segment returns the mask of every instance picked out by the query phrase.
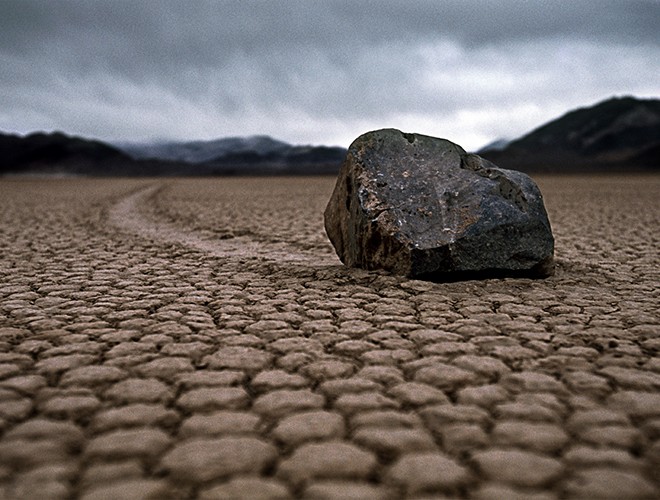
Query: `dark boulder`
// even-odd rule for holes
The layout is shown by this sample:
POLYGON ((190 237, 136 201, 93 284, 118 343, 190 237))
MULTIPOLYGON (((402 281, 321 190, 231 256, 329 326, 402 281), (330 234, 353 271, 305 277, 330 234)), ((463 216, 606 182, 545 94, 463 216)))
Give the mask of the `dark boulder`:
POLYGON ((459 146, 447 140, 416 134, 407 134, 394 129, 385 129, 367 133, 356 139, 349 148, 333 193, 324 214, 326 231, 342 262, 348 266, 369 269, 384 269, 400 275, 429 279, 447 279, 504 275, 542 277, 552 273, 554 241, 540 191, 531 178, 520 172, 502 169, 476 155, 467 153, 459 146))

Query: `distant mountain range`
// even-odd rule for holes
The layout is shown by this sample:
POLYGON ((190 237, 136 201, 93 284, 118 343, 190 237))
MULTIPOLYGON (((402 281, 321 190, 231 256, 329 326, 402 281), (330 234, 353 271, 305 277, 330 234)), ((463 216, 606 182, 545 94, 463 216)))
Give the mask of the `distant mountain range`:
POLYGON ((163 176, 240 175, 309 175, 336 174, 346 153, 345 148, 320 146, 296 146, 264 136, 227 138, 210 141, 139 143, 119 143, 112 145, 98 141, 69 136, 60 132, 48 133, 39 132, 22 137, 13 135, 0 134, 0 174, 51 176, 78 175, 101 176, 163 176))
POLYGON ((480 155, 492 161, 500 167, 530 172, 615 171, 648 170, 660 172, 660 99, 637 99, 632 96, 608 99, 591 107, 577 109, 530 132, 522 137, 507 144, 494 144, 479 151, 480 155))
MULTIPOLYGON (((0 174, 25 175, 152 176, 255 175, 336 174, 346 154, 346 149, 338 147, 292 145, 266 136, 236 137, 207 141, 128 143, 109 144, 99 141, 69 136, 60 132, 48 133, 38 132, 24 136, 0 134, 0 174)), ((502 167, 530 172, 544 172, 649 171, 660 172, 660 99, 611 98, 591 107, 574 110, 513 141, 498 140, 480 150, 479 154, 502 167)))
POLYGON ((339 147, 313 146, 296 146, 262 135, 246 137, 231 137, 208 141, 136 143, 118 143, 114 145, 137 161, 162 161, 172 163, 189 165, 190 172, 198 175, 221 174, 267 173, 296 174, 336 174, 347 150, 339 147))
POLYGON ((253 154, 264 156, 283 153, 292 146, 264 135, 257 135, 248 137, 231 137, 208 141, 192 141, 186 142, 160 141, 143 143, 127 142, 118 142, 113 145, 136 159, 156 159, 197 164, 212 162, 218 159, 234 154, 253 154))

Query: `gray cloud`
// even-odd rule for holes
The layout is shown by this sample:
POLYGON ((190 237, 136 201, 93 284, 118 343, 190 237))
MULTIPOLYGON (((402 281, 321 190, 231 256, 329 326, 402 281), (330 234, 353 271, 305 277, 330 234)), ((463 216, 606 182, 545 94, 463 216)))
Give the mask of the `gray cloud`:
POLYGON ((660 1, 607 0, 566 2, 510 0, 487 2, 474 0, 436 1, 234 1, 194 2, 166 1, 59 1, 3 0, 0 11, 0 129, 24 132, 35 129, 58 129, 107 139, 206 138, 235 134, 267 133, 292 142, 343 143, 369 128, 392 126, 449 137, 470 148, 498 136, 512 137, 568 109, 622 93, 659 95, 657 21, 660 17, 660 1))

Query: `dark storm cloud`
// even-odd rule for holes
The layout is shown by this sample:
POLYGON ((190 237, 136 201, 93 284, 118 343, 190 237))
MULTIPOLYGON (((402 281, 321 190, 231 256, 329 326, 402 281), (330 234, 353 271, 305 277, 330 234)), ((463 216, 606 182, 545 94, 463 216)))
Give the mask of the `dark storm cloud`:
POLYGON ((285 138, 323 142, 334 139, 344 141, 365 127, 384 125, 442 128, 452 123, 459 136, 468 137, 460 130, 475 122, 474 142, 500 131, 486 128, 517 119, 513 115, 496 117, 502 108, 515 112, 523 127, 538 117, 534 102, 544 102, 558 110, 582 99, 605 98, 599 92, 652 91, 659 89, 651 71, 657 70, 659 2, 655 1, 442 1, 218 1, 212 2, 154 1, 60 1, 0 0, 0 129, 56 128, 109 138, 168 136, 196 137, 265 132, 285 138), (637 78, 651 80, 632 89, 630 72, 642 71, 637 78), (561 101, 562 86, 576 90, 572 100, 561 101))
POLYGON ((3 49, 23 54, 67 48, 71 60, 83 63, 102 55, 105 62, 130 73, 155 66, 165 70, 172 61, 193 65, 215 65, 235 53, 254 55, 304 46, 330 51, 381 43, 413 43, 429 39, 446 38, 468 47, 550 38, 577 38, 611 42, 658 44, 657 26, 660 9, 657 1, 601 0, 597 2, 580 0, 570 2, 517 0, 505 1, 460 0, 456 1, 331 1, 316 2, 307 0, 186 2, 176 1, 116 1, 4 0, 1 4, 0 28, 3 49))

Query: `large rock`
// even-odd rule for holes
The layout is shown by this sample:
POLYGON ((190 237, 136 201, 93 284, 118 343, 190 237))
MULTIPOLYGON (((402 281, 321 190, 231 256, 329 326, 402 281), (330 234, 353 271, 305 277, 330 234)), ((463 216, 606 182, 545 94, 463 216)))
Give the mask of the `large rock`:
POLYGON ((355 140, 348 150, 333 193, 324 214, 326 231, 340 258, 348 266, 369 269, 383 269, 406 276, 440 280, 467 277, 486 277, 500 275, 546 276, 552 273, 554 241, 540 191, 533 181, 524 173, 502 169, 476 155, 467 153, 459 146, 447 140, 416 134, 407 134, 394 129, 384 129, 366 133, 355 140))

